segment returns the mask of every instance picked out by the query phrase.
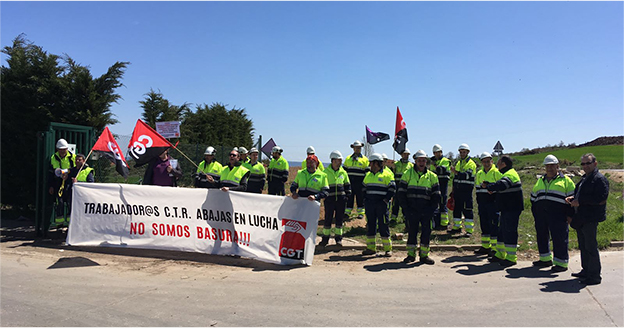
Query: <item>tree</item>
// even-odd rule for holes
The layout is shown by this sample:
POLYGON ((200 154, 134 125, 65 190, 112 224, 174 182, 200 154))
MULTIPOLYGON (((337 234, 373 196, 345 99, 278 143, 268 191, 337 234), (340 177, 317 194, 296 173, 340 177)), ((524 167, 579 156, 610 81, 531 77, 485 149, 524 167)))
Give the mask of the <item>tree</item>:
POLYGON ((160 90, 156 93, 152 88, 149 92, 145 94, 145 100, 139 101, 143 110, 142 119, 153 128, 155 128, 155 123, 162 121, 182 121, 190 112, 190 106, 187 102, 179 106, 175 105, 171 105, 169 101, 165 99, 160 90))
POLYGON ((19 155, 37 150, 37 132, 47 129, 49 122, 58 122, 91 126, 99 133, 108 125, 116 122, 109 107, 121 97, 114 90, 123 84, 120 82, 128 62, 116 62, 103 76, 93 79, 88 67, 77 64, 67 55, 62 58, 53 54, 49 54, 40 47, 27 40, 24 34, 20 34, 13 41, 12 45, 4 47, 2 51, 6 56, 7 67, 1 66, 1 98, 2 174, 2 203, 22 206, 34 203, 36 180, 36 156, 27 157, 19 155))
POLYGON ((229 110, 222 103, 214 103, 210 105, 198 105, 195 112, 189 112, 186 116, 181 125, 181 133, 184 141, 191 143, 217 145, 232 145, 250 147, 252 146, 254 129, 252 120, 248 118, 244 108, 233 108, 229 110))

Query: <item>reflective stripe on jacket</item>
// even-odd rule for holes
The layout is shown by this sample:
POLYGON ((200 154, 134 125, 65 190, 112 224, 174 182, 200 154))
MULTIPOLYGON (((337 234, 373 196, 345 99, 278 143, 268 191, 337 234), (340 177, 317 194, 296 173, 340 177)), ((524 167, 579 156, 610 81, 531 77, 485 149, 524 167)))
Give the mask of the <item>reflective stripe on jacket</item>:
POLYGON ((347 173, 342 166, 336 172, 330 164, 324 172, 327 176, 328 183, 329 187, 329 197, 335 197, 336 200, 338 200, 339 196, 347 196, 351 194, 351 190, 350 181, 347 173))
POLYGON ((403 203, 414 208, 436 208, 439 202, 441 195, 438 177, 434 172, 425 168, 425 172, 419 172, 415 166, 404 174, 398 185, 398 191, 397 198, 403 203))
POLYGON ((362 181, 364 178, 369 169, 369 162, 368 158, 360 154, 357 156, 354 154, 351 155, 347 156, 343 164, 345 170, 348 174, 352 183, 354 179, 362 181))
POLYGON ((488 172, 485 172, 483 168, 477 172, 475 179, 476 197, 478 203, 489 202, 494 202, 496 197, 494 193, 489 195, 487 188, 482 188, 481 186, 483 182, 494 183, 503 177, 502 173, 493 165, 488 172))
POLYGON ((324 172, 317 170, 313 173, 310 173, 307 169, 299 170, 290 188, 291 193, 298 193, 299 196, 306 197, 313 195, 317 201, 328 196, 329 190, 329 186, 327 176, 324 172))
POLYGON ((363 181, 363 192, 365 200, 380 201, 384 199, 389 202, 394 195, 396 190, 396 186, 393 174, 387 172, 383 170, 378 171, 380 172, 374 173, 371 171, 367 173, 363 181))
POLYGON ((282 155, 277 160, 273 158, 271 160, 268 167, 268 171, 267 178, 269 182, 280 182, 284 183, 288 180, 289 170, 289 165, 282 155))

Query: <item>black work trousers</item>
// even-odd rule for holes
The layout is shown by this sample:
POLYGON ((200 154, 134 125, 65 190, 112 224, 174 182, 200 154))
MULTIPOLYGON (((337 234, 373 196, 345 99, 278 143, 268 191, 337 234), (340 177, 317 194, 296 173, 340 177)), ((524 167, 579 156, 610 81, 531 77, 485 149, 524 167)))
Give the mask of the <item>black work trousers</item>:
POLYGON ((418 232, 420 227, 421 232, 420 243, 421 246, 429 246, 430 242, 430 238, 432 229, 432 224, 433 210, 426 208, 420 208, 408 207, 406 211, 409 222, 408 235, 407 245, 416 245, 418 232))
POLYGON ((367 236, 376 236, 377 231, 377 227, 381 237, 390 237, 390 233, 388 223, 389 220, 388 215, 388 208, 387 203, 382 200, 371 200, 367 199, 365 205, 365 209, 367 221, 367 236))
POLYGON ((533 213, 535 221, 535 225, 538 248, 540 255, 550 254, 550 241, 552 236, 554 258, 554 262, 568 262, 568 253, 569 231, 566 213, 551 213, 544 211, 535 211, 533 213))
MULTIPOLYGON (((331 229, 332 222, 336 221, 335 222, 335 226, 337 229, 341 229, 343 225, 344 214, 346 203, 346 196, 339 196, 337 201, 335 196, 331 196, 324 199, 324 207, 325 211, 324 226, 325 229, 331 229)), ((335 241, 342 241, 342 234, 335 234, 335 241)))
POLYGON ((598 222, 586 222, 588 223, 583 223, 581 227, 577 229, 578 242, 581 253, 581 263, 582 269, 586 274, 588 279, 595 280, 601 280, 601 265, 597 241, 597 230, 598 222))

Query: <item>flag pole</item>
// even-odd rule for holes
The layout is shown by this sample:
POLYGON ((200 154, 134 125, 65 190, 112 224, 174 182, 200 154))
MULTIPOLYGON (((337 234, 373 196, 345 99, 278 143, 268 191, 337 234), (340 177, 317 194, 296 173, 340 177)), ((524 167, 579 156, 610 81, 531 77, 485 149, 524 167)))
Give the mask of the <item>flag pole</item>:
POLYGON ((86 157, 83 165, 82 166, 79 170, 76 176, 77 177, 85 166, 85 163, 86 165, 88 159, 92 153, 93 151, 93 149, 91 149, 91 150, 86 157))
POLYGON ((181 154, 190 162, 197 168, 198 168, 198 165, 193 161, 185 154, 179 149, 177 147, 170 143, 173 148, 174 149, 176 150, 181 154))

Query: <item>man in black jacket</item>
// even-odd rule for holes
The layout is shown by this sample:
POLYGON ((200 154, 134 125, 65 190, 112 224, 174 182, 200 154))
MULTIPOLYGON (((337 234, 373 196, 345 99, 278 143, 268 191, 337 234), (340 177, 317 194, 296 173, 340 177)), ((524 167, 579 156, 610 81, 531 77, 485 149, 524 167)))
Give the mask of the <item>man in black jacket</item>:
POLYGON ((575 208, 575 214, 569 225, 577 231, 578 242, 581 253, 581 260, 582 270, 571 275, 581 278, 581 283, 589 285, 596 285, 601 283, 601 266, 597 242, 597 229, 598 223, 606 220, 606 204, 609 192, 609 184, 607 179, 598 171, 596 158, 591 152, 582 156, 581 161, 582 168, 585 172, 581 180, 576 186, 574 196, 568 196, 565 201, 575 208))

